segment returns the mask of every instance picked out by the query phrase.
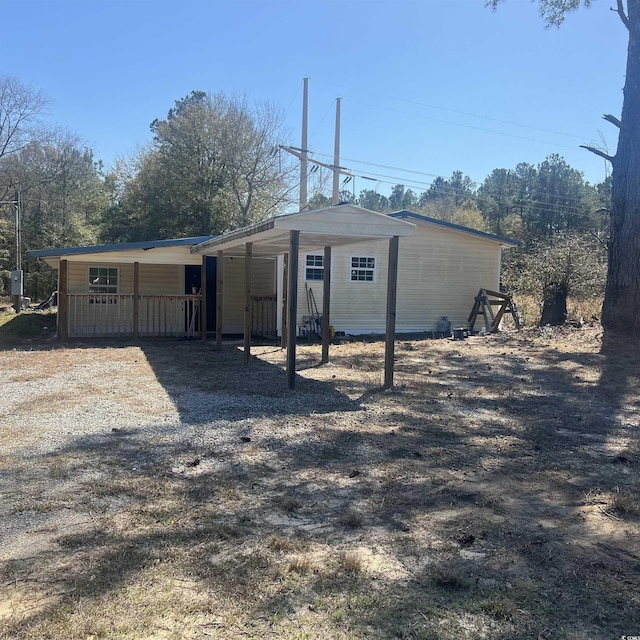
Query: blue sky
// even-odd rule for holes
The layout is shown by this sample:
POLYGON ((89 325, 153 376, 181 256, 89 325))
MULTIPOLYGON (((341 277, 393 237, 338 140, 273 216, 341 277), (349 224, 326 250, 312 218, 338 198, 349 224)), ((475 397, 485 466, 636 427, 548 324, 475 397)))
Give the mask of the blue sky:
POLYGON ((484 0, 350 0, 185 0, 169 2, 164 0, 0 0, 3 28, 0 37, 0 71, 42 89, 52 100, 47 119, 78 134, 109 168, 116 156, 129 154, 150 139, 149 123, 165 116, 176 100, 195 90, 245 94, 252 100, 273 102, 284 110, 288 133, 282 142, 300 145, 302 77, 310 77, 310 148, 319 160, 329 161, 332 153, 335 97, 342 97, 342 164, 360 175, 377 175, 379 184, 357 177, 355 190, 377 187, 382 194, 401 181, 419 192, 426 188, 434 175, 449 176, 456 168, 480 182, 496 167, 512 168, 519 162, 539 163, 550 153, 560 153, 592 183, 605 178, 604 161, 578 148, 581 143, 605 145, 614 153, 617 139, 615 128, 601 119, 602 113, 620 114, 626 55, 626 31, 606 0, 597 0, 591 8, 570 14, 561 29, 545 29, 536 5, 526 0, 506 0, 496 13, 484 8, 484 0))

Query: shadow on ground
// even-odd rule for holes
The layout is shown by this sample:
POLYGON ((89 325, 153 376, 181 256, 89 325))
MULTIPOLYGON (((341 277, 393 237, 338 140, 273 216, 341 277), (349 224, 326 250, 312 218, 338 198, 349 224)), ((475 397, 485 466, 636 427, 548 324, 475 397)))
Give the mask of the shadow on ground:
POLYGON ((66 508, 86 518, 77 531, 51 530, 52 545, 7 562, 2 573, 6 592, 26 593, 34 583, 43 601, 10 617, 0 638, 54 637, 65 628, 69 637, 139 637, 143 629, 165 630, 165 637, 534 638, 546 628, 554 638, 607 638, 638 633, 640 622, 638 376, 635 356, 619 346, 602 353, 575 333, 535 333, 459 343, 419 341, 397 343, 397 390, 384 394, 363 374, 380 370, 384 349, 379 343, 335 349, 330 367, 312 367, 313 347, 301 353, 306 369, 294 393, 285 390, 279 349, 264 349, 248 368, 242 365, 242 352, 230 347, 219 353, 206 344, 149 342, 140 346, 156 377, 177 408, 177 419, 70 440, 63 446, 23 460, 4 460, 2 473, 19 479, 25 493, 33 492, 24 505, 43 514, 42 527, 54 526, 55 514, 66 508))

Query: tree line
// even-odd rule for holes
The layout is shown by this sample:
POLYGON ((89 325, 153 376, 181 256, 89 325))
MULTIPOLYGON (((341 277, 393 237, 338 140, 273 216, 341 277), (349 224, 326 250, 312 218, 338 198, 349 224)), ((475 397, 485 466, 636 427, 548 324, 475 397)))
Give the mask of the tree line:
MULTIPOLYGON (((151 122, 152 142, 128 158, 120 158, 109 172, 78 137, 48 125, 41 117, 48 100, 40 92, 9 77, 0 77, 0 216, 0 294, 7 294, 9 272, 15 268, 13 198, 20 191, 23 249, 84 245, 219 234, 291 209, 297 194, 297 168, 291 158, 277 150, 285 136, 282 115, 272 104, 252 105, 247 98, 195 91, 176 102, 164 118, 151 122)), ((549 299, 559 293, 594 296, 602 293, 604 259, 611 194, 611 179, 593 185, 556 153, 537 165, 522 163, 511 169, 495 169, 478 185, 461 171, 434 179, 428 189, 418 193, 402 184, 394 185, 388 196, 367 188, 357 195, 343 190, 343 200, 381 213, 406 209, 435 218, 523 241, 523 249, 509 252, 504 277, 507 287, 549 299), (563 271, 556 268, 564 255, 583 256, 563 271)), ((46 297, 55 287, 55 276, 43 263, 24 260, 26 295, 36 299, 46 297)), ((319 188, 309 203, 312 209, 330 204, 319 188)))

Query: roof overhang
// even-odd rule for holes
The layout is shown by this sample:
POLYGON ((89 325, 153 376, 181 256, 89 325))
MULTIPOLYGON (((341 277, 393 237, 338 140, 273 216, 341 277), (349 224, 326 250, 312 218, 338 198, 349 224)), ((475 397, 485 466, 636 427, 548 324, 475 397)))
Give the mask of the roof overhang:
POLYGON ((212 238, 212 235, 184 238, 92 246, 31 250, 27 252, 30 257, 41 258, 52 267, 57 268, 60 259, 79 262, 110 263, 128 263, 139 262, 143 264, 199 264, 200 260, 190 252, 190 247, 212 238))
POLYGON ((333 247, 374 240, 386 239, 396 236, 411 236, 415 234, 415 224, 352 205, 337 205, 326 208, 278 216, 206 241, 194 246, 190 251, 195 254, 214 255, 221 250, 226 255, 239 257, 245 255, 245 244, 252 243, 252 252, 254 257, 274 257, 289 252, 290 231, 300 231, 300 251, 314 251, 329 245, 333 247))

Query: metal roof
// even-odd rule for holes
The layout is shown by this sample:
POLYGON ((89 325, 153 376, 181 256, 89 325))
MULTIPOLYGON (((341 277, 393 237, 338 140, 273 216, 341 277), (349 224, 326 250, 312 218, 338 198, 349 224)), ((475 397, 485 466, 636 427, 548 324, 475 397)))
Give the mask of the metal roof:
POLYGON ((28 256, 38 258, 59 257, 72 255, 134 250, 148 250, 156 248, 179 246, 191 246, 199 244, 215 237, 216 236, 203 236, 175 239, 157 240, 127 243, 93 246, 32 250, 27 251, 28 256))
POLYGON ((509 246, 522 246, 521 241, 489 233, 449 222, 433 218, 406 210, 402 210, 388 214, 389 216, 397 219, 402 218, 408 218, 437 225, 446 228, 467 233, 474 235, 509 246))

